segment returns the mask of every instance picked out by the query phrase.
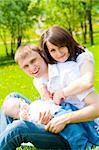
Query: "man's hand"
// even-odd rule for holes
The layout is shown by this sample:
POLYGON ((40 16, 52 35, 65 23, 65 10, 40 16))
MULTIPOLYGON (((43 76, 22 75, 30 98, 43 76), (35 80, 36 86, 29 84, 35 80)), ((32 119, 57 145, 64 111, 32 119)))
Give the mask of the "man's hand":
POLYGON ((60 116, 58 116, 54 118, 50 121, 49 122, 45 127, 45 130, 53 133, 58 133, 62 131, 65 127, 67 123, 66 122, 66 115, 64 114, 60 116))
POLYGON ((41 112, 40 111, 38 123, 45 124, 45 125, 48 124, 48 123, 52 118, 53 117, 50 111, 48 110, 49 111, 41 112))

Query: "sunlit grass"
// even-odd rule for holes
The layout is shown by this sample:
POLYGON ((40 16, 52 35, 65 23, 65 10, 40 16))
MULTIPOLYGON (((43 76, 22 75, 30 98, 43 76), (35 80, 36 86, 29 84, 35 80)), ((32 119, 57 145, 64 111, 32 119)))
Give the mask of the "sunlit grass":
POLYGON ((33 85, 32 81, 33 79, 27 76, 15 63, 12 64, 4 66, 1 66, 0 69, 0 105, 1 105, 6 95, 14 91, 21 93, 26 96, 32 100, 37 99, 38 95, 38 93, 33 85))

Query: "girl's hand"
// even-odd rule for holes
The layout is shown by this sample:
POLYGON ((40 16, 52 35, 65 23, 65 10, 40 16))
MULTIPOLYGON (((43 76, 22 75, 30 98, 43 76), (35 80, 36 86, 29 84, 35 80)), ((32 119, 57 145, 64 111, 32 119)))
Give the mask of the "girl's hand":
POLYGON ((54 118, 50 121, 49 122, 45 127, 45 130, 53 133, 58 133, 62 131, 65 127, 67 123, 66 122, 66 115, 64 114, 60 116, 54 118))
POLYGON ((54 102, 58 105, 59 105, 63 102, 61 101, 65 99, 64 93, 61 89, 61 91, 58 91, 54 93, 53 98, 54 102))
POLYGON ((45 125, 48 124, 48 123, 52 118, 53 117, 49 109, 48 111, 42 112, 40 112, 39 117, 38 123, 45 124, 45 125))

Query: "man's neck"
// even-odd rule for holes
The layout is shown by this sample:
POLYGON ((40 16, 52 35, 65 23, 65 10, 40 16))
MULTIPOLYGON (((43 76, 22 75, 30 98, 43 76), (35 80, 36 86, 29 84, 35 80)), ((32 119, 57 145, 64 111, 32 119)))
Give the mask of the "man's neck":
POLYGON ((43 79, 48 80, 48 72, 46 72, 42 77, 43 79))

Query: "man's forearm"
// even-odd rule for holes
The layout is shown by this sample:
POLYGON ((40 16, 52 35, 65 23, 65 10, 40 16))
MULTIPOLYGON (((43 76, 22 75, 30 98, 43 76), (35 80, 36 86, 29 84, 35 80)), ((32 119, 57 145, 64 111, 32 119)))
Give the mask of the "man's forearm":
POLYGON ((95 118, 99 117, 99 104, 97 105, 98 104, 93 104, 91 105, 85 107, 85 108, 75 111, 71 112, 67 114, 66 115, 66 123, 67 121, 66 125, 68 123, 75 123, 84 122, 95 119, 95 118))

